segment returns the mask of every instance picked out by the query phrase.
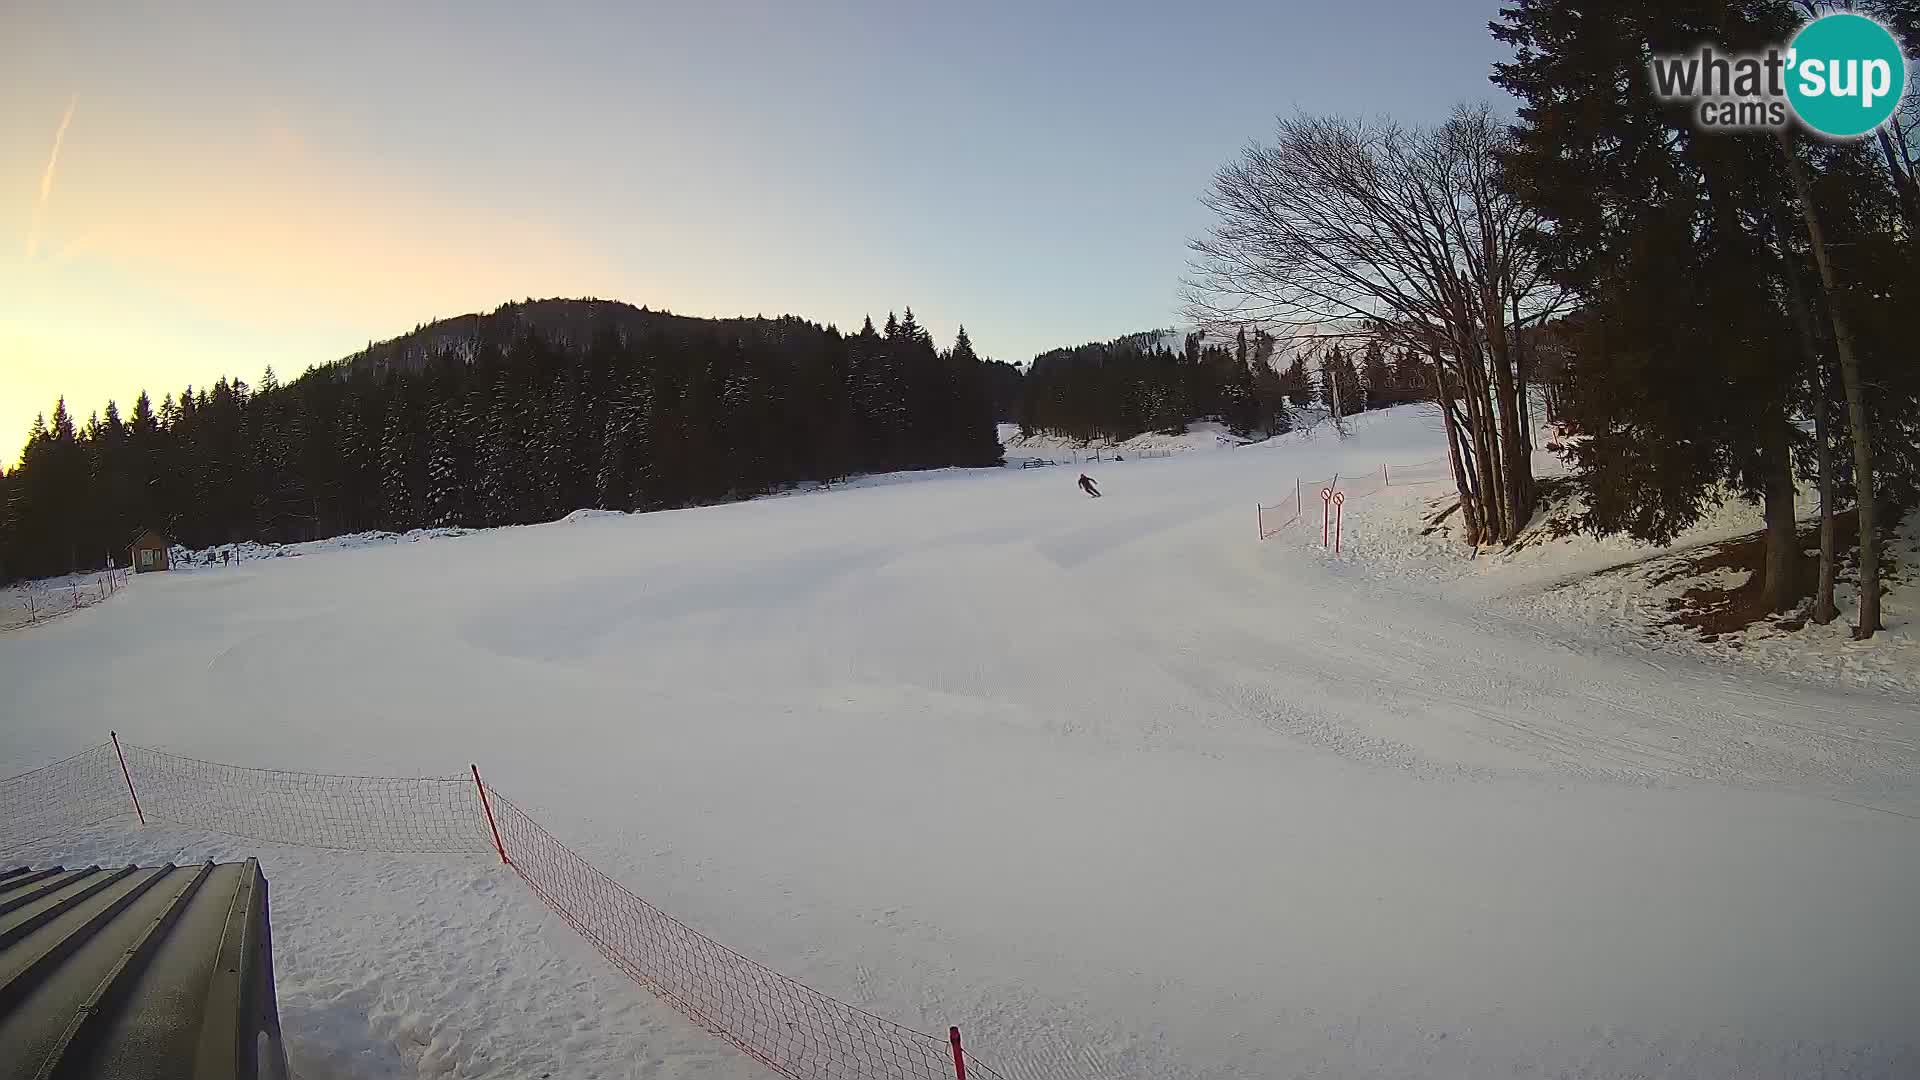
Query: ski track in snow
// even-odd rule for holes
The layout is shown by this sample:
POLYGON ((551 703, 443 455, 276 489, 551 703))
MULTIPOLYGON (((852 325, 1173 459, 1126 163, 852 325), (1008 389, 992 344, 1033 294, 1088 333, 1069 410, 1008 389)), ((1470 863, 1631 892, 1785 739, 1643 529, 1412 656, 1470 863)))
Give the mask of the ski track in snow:
MULTIPOLYGON (((1415 407, 1361 417, 1344 443, 1324 429, 1233 450, 1086 466, 1108 497, 1090 501, 1072 487, 1079 469, 957 471, 788 498, 640 516, 579 515, 565 522, 137 578, 125 594, 32 631, 0 635, 0 772, 13 773, 96 743, 109 727, 142 744, 236 764, 354 773, 450 775, 471 762, 561 838, 643 896, 757 960, 887 1018, 934 1032, 958 1023, 975 1051, 1014 1080, 1083 1077, 1638 1075, 1753 1077, 1920 1075, 1920 697, 1620 646, 1617 636, 1522 603, 1483 603, 1513 581, 1452 551, 1409 563, 1377 528, 1420 496, 1392 493, 1348 503, 1349 554, 1334 561, 1306 522, 1256 545, 1252 504, 1291 495, 1295 480, 1435 457, 1438 421, 1415 407)), ((69 861, 260 856, 270 881, 283 1018, 300 1075, 752 1077, 766 1072, 625 980, 499 867, 471 859, 339 855, 174 832, 112 828, 37 853, 69 861)))

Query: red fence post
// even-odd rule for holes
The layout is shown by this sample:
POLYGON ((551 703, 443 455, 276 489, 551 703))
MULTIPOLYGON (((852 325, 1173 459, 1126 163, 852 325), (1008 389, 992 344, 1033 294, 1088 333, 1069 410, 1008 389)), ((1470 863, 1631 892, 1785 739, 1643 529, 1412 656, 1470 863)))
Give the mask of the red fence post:
POLYGON ((117 733, 110 731, 110 738, 113 743, 134 808, 141 825, 144 826, 144 814, 139 804, 125 759, 124 754, 117 739, 117 733))
POLYGON ((950 1028, 950 1037, 956 1076, 956 1080, 966 1080, 966 1068, 959 1029, 955 1026, 950 1028))
POLYGON ((498 854, 503 864, 511 865, 504 851, 504 847, 500 838, 494 816, 491 810, 485 787, 477 770, 477 764, 469 764, 471 769, 482 806, 488 821, 498 854))

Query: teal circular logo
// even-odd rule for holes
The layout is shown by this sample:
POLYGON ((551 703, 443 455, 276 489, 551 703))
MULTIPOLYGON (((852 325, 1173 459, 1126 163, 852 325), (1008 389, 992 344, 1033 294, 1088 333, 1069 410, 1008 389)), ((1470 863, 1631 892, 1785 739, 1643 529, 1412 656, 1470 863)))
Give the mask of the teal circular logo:
POLYGON ((1826 15, 1805 25, 1790 43, 1787 94, 1790 104, 1803 123, 1816 132, 1834 138, 1853 138, 1867 135, 1886 122, 1900 103, 1907 81, 1907 65, 1898 40, 1885 27, 1865 16, 1845 12, 1826 15))

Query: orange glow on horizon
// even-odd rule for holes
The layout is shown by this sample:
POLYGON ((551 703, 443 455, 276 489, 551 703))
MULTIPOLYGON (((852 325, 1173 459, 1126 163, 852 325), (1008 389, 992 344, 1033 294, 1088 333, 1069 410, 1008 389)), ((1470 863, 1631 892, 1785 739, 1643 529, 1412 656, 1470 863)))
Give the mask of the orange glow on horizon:
MULTIPOLYGON (((466 204, 403 181, 376 161, 318 147, 274 117, 224 145, 196 147, 90 107, 77 122, 70 102, 45 162, 0 157, 0 189, 33 192, 25 242, 0 256, 0 420, 0 463, 11 469, 33 419, 64 395, 78 422, 115 399, 124 415, 141 388, 154 397, 229 373, 254 382, 269 363, 285 378, 431 319, 481 310, 530 295, 632 295, 613 262, 564 221, 466 204)), ((657 290, 639 302, 665 303, 657 290)))

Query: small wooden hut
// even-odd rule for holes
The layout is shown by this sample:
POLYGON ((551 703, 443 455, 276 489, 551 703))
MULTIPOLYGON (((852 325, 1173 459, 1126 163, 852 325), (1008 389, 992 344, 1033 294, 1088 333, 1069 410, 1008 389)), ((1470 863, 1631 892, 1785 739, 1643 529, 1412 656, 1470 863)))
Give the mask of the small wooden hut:
POLYGON ((164 571, 169 569, 168 553, 169 543, 166 536, 153 529, 143 529, 133 540, 130 549, 131 565, 136 572, 164 571))

